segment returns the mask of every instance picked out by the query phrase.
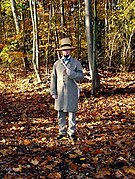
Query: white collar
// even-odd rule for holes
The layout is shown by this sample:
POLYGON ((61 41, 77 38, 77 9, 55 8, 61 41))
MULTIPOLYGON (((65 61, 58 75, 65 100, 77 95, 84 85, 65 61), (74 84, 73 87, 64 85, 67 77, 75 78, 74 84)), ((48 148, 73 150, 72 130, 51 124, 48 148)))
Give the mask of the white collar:
MULTIPOLYGON (((71 57, 72 56, 68 56, 67 59, 70 59, 71 57)), ((64 60, 64 58, 66 57, 62 56, 62 60, 64 60)))

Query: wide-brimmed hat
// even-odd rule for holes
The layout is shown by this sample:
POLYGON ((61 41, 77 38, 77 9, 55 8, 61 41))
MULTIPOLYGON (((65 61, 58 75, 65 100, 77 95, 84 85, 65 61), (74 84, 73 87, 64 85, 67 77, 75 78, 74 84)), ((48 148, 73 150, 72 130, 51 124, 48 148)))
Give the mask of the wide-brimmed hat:
POLYGON ((55 49, 58 51, 69 50, 73 50, 77 47, 72 47, 71 44, 71 42, 69 38, 65 38, 61 39, 60 43, 61 47, 59 49, 55 49))

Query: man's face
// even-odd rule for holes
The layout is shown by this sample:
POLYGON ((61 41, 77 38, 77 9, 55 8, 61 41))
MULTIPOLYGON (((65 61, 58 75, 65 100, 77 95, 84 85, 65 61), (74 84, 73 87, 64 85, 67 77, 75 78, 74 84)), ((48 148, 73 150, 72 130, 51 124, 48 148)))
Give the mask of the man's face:
POLYGON ((65 56, 70 55, 71 51, 69 50, 63 50, 62 52, 63 56, 65 56))

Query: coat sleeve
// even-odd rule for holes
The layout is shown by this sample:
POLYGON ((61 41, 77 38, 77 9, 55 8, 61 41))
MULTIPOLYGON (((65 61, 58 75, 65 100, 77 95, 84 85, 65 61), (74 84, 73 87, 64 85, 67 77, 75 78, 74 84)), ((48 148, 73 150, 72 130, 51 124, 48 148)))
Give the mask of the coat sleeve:
POLYGON ((57 95, 57 77, 56 68, 56 64, 54 64, 53 69, 51 76, 50 90, 51 95, 57 95))
POLYGON ((83 80, 84 76, 82 66, 80 62, 78 61, 76 68, 74 71, 72 69, 70 72, 69 78, 74 80, 77 81, 83 80))

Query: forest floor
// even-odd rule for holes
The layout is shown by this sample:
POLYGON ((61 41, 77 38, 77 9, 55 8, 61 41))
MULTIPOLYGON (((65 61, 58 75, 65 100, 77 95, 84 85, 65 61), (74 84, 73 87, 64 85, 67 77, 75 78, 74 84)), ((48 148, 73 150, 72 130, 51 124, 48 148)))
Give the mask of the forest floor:
POLYGON ((0 71, 0 179, 73 179, 92 179, 96 178, 107 179, 135 179, 135 167, 134 162, 135 144, 134 137, 135 133, 134 129, 135 111, 135 72, 125 73, 119 73, 115 74, 110 72, 100 72, 101 88, 94 98, 90 95, 91 83, 87 79, 82 82, 82 92, 79 101, 79 110, 77 113, 77 135, 78 139, 76 142, 70 141, 66 138, 60 141, 56 140, 56 136, 58 135, 57 114, 54 108, 54 102, 49 93, 49 77, 45 76, 45 83, 37 84, 34 77, 31 73, 25 74, 23 70, 17 69, 11 72, 6 72, 3 68, 0 71))

